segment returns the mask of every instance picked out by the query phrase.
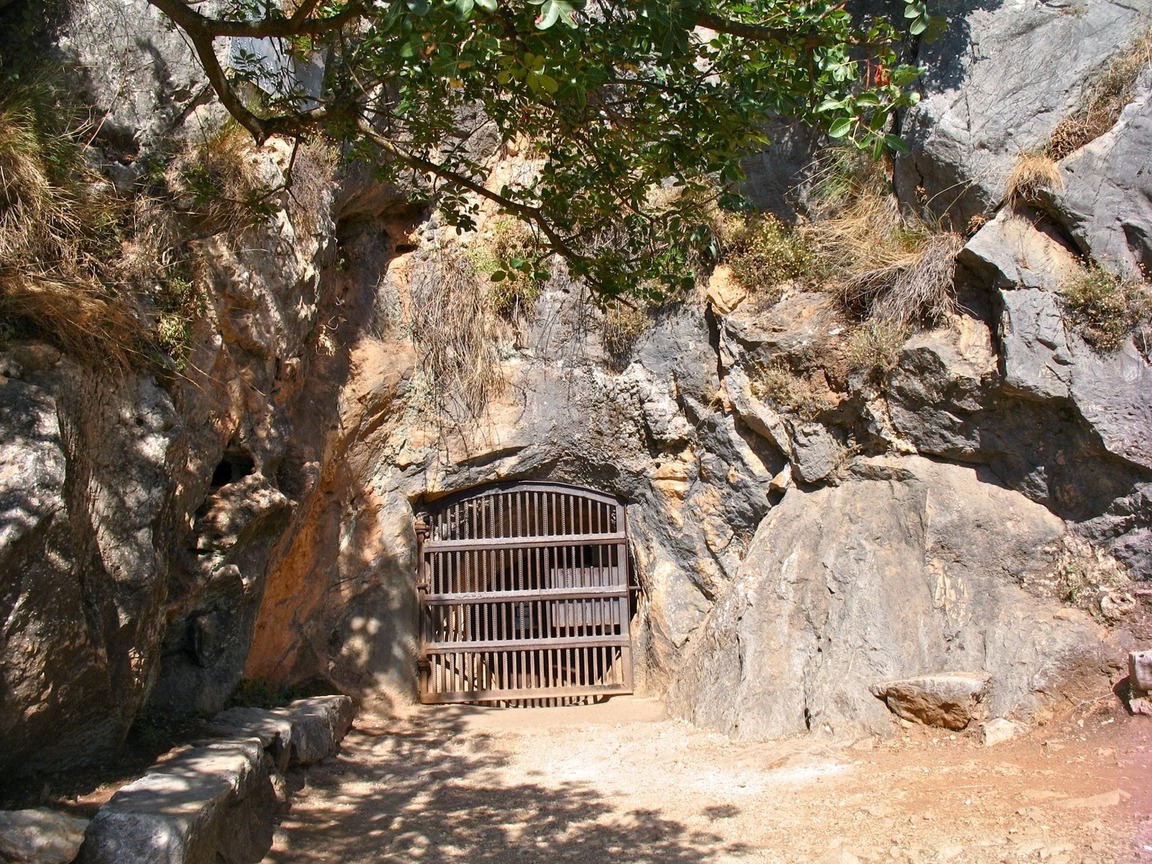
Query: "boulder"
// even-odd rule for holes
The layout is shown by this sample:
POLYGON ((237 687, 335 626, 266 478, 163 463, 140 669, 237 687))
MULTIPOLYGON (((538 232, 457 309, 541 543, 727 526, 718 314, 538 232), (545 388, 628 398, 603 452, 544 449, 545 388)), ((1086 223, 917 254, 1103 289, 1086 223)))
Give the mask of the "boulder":
POLYGON ((888 682, 871 687, 873 695, 885 702, 890 711, 905 720, 956 731, 965 729, 978 715, 980 705, 985 695, 986 683, 983 677, 952 675, 934 675, 888 682))
POLYGON ((64 361, 45 365, 44 371, 24 370, 22 379, 0 379, 0 524, 0 567, 6 576, 0 607, 0 629, 4 634, 0 674, 6 685, 0 708, 0 774, 9 776, 105 758, 119 745, 144 697, 150 666, 158 654, 164 613, 163 554, 158 536, 170 537, 169 485, 181 433, 169 398, 149 376, 127 376, 112 382, 64 361))
POLYGON ((1133 691, 1141 691, 1145 694, 1152 692, 1152 650, 1130 652, 1128 657, 1129 685, 1133 691))
POLYGON ((1006 208, 1002 210, 968 241, 957 256, 957 262, 969 275, 975 277, 975 285, 979 290, 1013 288, 1053 291, 1058 289, 1063 278, 1074 271, 1078 261, 1064 239, 1054 234, 1049 221, 1042 220, 1035 211, 1006 208))
POLYGON ((1143 279, 1152 269, 1152 177, 1146 169, 1148 152, 1152 144, 1152 82, 1147 80, 1136 100, 1126 108, 1116 126, 1109 132, 1063 160, 1060 167, 1065 186, 1064 191, 1053 198, 1052 210, 1075 240, 1081 251, 1112 271, 1133 279, 1143 279))
POLYGON ((980 470, 912 457, 859 460, 841 486, 808 491, 792 487, 759 527, 732 588, 718 603, 688 646, 668 695, 669 709, 677 715, 738 738, 772 738, 816 730, 837 734, 864 731, 887 734, 892 715, 870 692, 873 683, 923 677, 925 670, 955 676, 979 668, 989 681, 983 703, 992 716, 1033 717, 1081 676, 1099 675, 1108 657, 1100 629, 1084 614, 1029 595, 1017 583, 1051 572, 1058 564, 1064 524, 1047 509, 986 479, 980 470))
POLYGON ((0 860, 13 864, 68 864, 75 859, 83 841, 88 820, 42 808, 14 811, 0 811, 0 860))
POLYGON ((98 811, 88 828, 77 862, 87 864, 257 864, 271 846, 276 797, 269 775, 269 764, 258 739, 217 742, 195 748, 155 767, 151 773, 123 787, 98 811))
POLYGON ((817 423, 804 423, 796 426, 793 431, 793 453, 792 466, 795 477, 801 482, 811 484, 825 479, 839 467, 844 457, 843 449, 824 425, 817 423))
POLYGON ((948 26, 937 40, 919 45, 918 63, 925 68, 922 101, 908 112, 901 130, 912 151, 896 160, 896 188, 903 202, 925 200, 937 214, 949 213, 955 226, 962 228, 971 217, 990 212, 1003 197, 1005 181, 1019 155, 1043 147, 1060 121, 1074 112, 1092 79, 1122 47, 1117 34, 1135 37, 1148 27, 1152 6, 1147 0, 1130 3, 1119 0, 1088 0, 1071 11, 1061 5, 1015 0, 994 4, 974 4, 961 0, 950 0, 932 12, 947 16, 948 26))
POLYGON ((1022 730, 1021 725, 1004 718, 995 718, 984 724, 981 731, 981 741, 984 746, 995 746, 1015 738, 1022 730))

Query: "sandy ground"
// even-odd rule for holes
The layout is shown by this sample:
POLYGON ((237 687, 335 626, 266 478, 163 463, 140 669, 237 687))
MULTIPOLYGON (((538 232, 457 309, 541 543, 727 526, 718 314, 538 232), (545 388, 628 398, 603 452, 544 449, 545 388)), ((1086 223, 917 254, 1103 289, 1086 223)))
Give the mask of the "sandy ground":
POLYGON ((1087 704, 1057 722, 995 747, 983 747, 975 737, 912 726, 888 741, 737 743, 664 717, 659 702, 628 696, 588 707, 519 709, 464 707, 419 708, 393 719, 361 717, 337 757, 291 777, 297 792, 265 861, 277 864, 426 862, 430 864, 656 862, 675 864, 808 864, 1043 862, 1050 864, 1138 864, 1152 861, 1152 718, 1129 717, 1113 699, 1087 704))

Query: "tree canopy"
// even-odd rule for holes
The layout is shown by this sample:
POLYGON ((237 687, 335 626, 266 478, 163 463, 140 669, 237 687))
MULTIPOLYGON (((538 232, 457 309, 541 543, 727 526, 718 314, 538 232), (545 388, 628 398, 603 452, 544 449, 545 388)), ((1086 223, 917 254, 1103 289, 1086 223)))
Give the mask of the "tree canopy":
MULTIPOLYGON (((375 161, 385 177, 412 170, 429 180, 450 225, 472 228, 476 197, 492 200, 505 212, 530 223, 544 250, 564 255, 571 273, 607 297, 629 292, 663 295, 692 281, 688 260, 710 239, 699 218, 700 197, 739 178, 739 158, 766 144, 765 123, 773 118, 797 118, 877 154, 902 144, 890 131, 894 111, 916 100, 909 88, 919 70, 897 63, 897 31, 886 19, 852 16, 841 2, 778 0, 297 0, 283 9, 273 0, 228 0, 206 14, 195 0, 148 0, 186 33, 224 107, 260 143, 272 136, 330 136, 355 154, 375 161), (478 136, 532 149, 536 170, 498 188, 485 185, 490 167, 480 163, 478 136), (268 68, 266 53, 242 46, 267 46, 323 69, 308 86, 268 68), (219 60, 225 37, 236 37, 228 65, 219 60)), ((903 11, 913 36, 929 27, 923 0, 911 0, 903 11)), ((543 268, 544 258, 516 263, 527 270, 543 268)))

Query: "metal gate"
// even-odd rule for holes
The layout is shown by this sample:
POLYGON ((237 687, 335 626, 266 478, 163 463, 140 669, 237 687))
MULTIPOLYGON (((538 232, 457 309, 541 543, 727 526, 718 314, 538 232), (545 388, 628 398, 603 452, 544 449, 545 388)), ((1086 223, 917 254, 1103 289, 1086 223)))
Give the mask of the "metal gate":
POLYGON ((417 525, 422 540, 418 578, 421 617, 420 698, 425 703, 525 700, 631 693, 633 680, 629 620, 627 536, 624 505, 611 496, 560 484, 527 483, 483 489, 429 505, 417 525))

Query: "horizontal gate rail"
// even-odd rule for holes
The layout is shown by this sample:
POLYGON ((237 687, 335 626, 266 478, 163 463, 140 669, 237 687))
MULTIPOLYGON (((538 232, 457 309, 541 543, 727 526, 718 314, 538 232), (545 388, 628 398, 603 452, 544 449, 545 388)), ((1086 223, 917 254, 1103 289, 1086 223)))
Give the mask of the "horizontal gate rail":
POLYGON ((417 580, 421 607, 420 694, 422 702, 525 700, 627 693, 632 691, 626 519, 623 504, 609 496, 563 485, 534 483, 497 487, 453 497, 431 505, 421 527, 420 571, 417 580))
POLYGON ((469 652, 482 651, 509 651, 560 648, 572 648, 602 646, 619 647, 629 644, 630 640, 617 637, 587 636, 589 637, 569 637, 514 640, 467 640, 425 643, 426 650, 436 653, 465 651, 469 652))
POLYGON ((426 594, 422 601, 427 605, 451 605, 463 602, 505 602, 539 600, 577 600, 626 597, 629 593, 629 589, 616 586, 591 586, 586 588, 574 589, 502 590, 496 590, 489 592, 473 592, 426 594))
POLYGON ((630 694, 632 690, 631 685, 606 685, 556 686, 548 688, 545 693, 535 688, 507 688, 495 690, 486 690, 482 689, 438 692, 422 699, 425 704, 543 699, 550 699, 559 697, 601 696, 630 694))
POLYGON ((561 535, 538 537, 523 537, 505 538, 430 540, 424 546, 429 551, 438 551, 447 549, 462 550, 535 548, 539 547, 612 545, 626 541, 626 535, 619 533, 609 534, 561 535))

